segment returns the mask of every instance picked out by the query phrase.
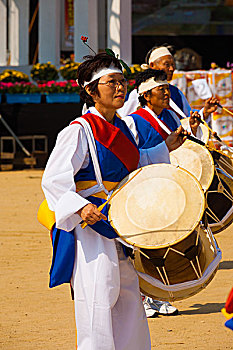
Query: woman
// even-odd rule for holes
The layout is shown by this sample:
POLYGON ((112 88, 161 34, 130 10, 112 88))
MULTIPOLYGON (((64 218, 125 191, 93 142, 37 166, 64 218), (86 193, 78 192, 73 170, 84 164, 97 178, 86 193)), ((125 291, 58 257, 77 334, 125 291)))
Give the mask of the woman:
MULTIPOLYGON (((141 107, 128 116, 123 119, 132 131, 139 147, 144 149, 153 147, 164 141, 171 131, 176 130, 181 124, 180 120, 174 111, 169 110, 170 90, 170 86, 167 80, 167 74, 162 70, 158 70, 149 68, 137 74, 136 83, 138 97, 141 107)), ((143 296, 143 302, 146 314, 148 318, 155 317, 159 314, 162 315, 176 315, 179 311, 172 305, 166 301, 153 300, 152 298, 143 296)), ((197 111, 194 112, 190 111, 189 130, 193 135, 200 139, 202 138, 202 133, 199 127, 200 122, 199 122, 197 117, 200 117, 197 111)))
MULTIPOLYGON (((136 85, 139 97, 141 108, 136 110, 131 114, 123 119, 131 130, 132 130, 137 141, 138 138, 138 146, 143 149, 153 147, 157 145, 165 139, 171 131, 175 131, 181 124, 179 117, 177 116, 175 112, 169 109, 170 90, 166 73, 161 70, 149 69, 139 72, 136 78, 136 85)), ((197 111, 190 112, 189 127, 189 131, 196 137, 200 139, 202 138, 202 132, 199 126, 200 122, 199 120, 200 116, 197 111)))
POLYGON ((78 69, 78 83, 81 88, 80 95, 89 108, 87 113, 73 122, 59 134, 55 147, 48 161, 42 181, 42 185, 50 210, 55 211, 56 221, 56 229, 68 231, 74 230, 75 244, 75 259, 71 283, 74 291, 75 312, 77 331, 77 344, 79 350, 149 350, 151 347, 148 327, 140 296, 137 276, 133 267, 123 251, 121 244, 115 240, 117 236, 107 220, 107 208, 101 213, 96 207, 104 202, 113 189, 125 176, 138 167, 151 163, 164 162, 169 162, 169 151, 179 146, 184 141, 180 134, 182 129, 174 133, 164 142, 155 148, 139 151, 132 135, 125 123, 115 115, 115 111, 123 106, 127 87, 119 60, 105 53, 101 53, 94 56, 88 56, 78 69), (83 220, 89 225, 83 230, 80 224, 83 220))

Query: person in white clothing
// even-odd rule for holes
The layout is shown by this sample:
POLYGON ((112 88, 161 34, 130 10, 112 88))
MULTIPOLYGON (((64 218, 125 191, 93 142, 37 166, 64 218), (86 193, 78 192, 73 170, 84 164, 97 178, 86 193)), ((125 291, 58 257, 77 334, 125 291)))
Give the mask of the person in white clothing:
MULTIPOLYGON (((146 63, 141 66, 145 70, 149 68, 156 70, 163 70, 167 75, 167 82, 171 81, 175 70, 175 61, 170 51, 170 47, 165 45, 160 46, 154 46, 147 54, 145 59, 146 63)), ((176 119, 181 119, 185 117, 189 117, 192 109, 183 93, 175 86, 169 83, 170 98, 169 105, 165 108, 174 109, 167 111, 163 110, 163 117, 170 120, 174 127, 174 122, 178 127, 179 123, 176 119), (171 118, 167 118, 170 114, 171 118)), ((170 315, 176 315, 179 311, 169 303, 165 303, 160 301, 154 301, 150 298, 144 296, 144 303, 146 311, 148 317, 156 317, 157 314, 170 315)), ((139 95, 136 88, 129 95, 128 99, 123 106, 117 112, 123 118, 135 112, 140 106, 139 95)), ((212 97, 205 101, 204 107, 199 112, 200 117, 206 120, 217 108, 216 104, 218 101, 216 98, 212 97)), ((200 128, 198 128, 198 133, 196 136, 201 139, 200 128)), ((145 131, 141 125, 140 133, 144 133, 145 131)), ((144 145, 144 148, 148 147, 148 143, 144 145)), ((162 137, 157 135, 159 139, 162 137)))
MULTIPOLYGON (((42 186, 50 210, 55 212, 56 222, 54 228, 69 234, 73 232, 75 255, 71 281, 74 292, 75 312, 77 331, 77 344, 78 350, 151 350, 151 345, 147 321, 139 291, 139 286, 137 274, 127 256, 127 252, 117 239, 117 235, 109 223, 107 205, 101 213, 97 207, 104 203, 111 192, 124 177, 138 167, 155 163, 169 163, 169 151, 175 149, 183 143, 185 139, 182 127, 170 135, 165 142, 149 149, 139 150, 131 132, 123 120, 117 117, 116 110, 123 106, 126 92, 127 84, 122 73, 122 68, 118 59, 105 53, 101 53, 94 56, 88 56, 78 69, 78 83, 81 88, 81 96, 88 107, 88 112, 73 122, 59 133, 56 143, 46 166, 42 181, 42 186), (83 220, 88 226, 84 228, 80 227, 83 220)), ((62 266, 65 271, 67 266, 62 266)))

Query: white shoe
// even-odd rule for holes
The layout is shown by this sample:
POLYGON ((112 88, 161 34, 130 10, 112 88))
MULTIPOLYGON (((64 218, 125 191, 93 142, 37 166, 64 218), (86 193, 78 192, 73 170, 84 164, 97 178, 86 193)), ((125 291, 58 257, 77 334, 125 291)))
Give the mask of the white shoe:
POLYGON ((158 312, 150 306, 150 304, 145 300, 148 298, 144 297, 146 298, 143 300, 143 304, 145 311, 147 319, 148 318, 153 318, 158 317, 158 312))
POLYGON ((150 306, 153 310, 155 310, 158 314, 170 316, 168 315, 177 315, 178 313, 178 309, 173 306, 168 302, 164 301, 160 301, 152 299, 153 298, 146 297, 145 299, 146 301, 150 306))

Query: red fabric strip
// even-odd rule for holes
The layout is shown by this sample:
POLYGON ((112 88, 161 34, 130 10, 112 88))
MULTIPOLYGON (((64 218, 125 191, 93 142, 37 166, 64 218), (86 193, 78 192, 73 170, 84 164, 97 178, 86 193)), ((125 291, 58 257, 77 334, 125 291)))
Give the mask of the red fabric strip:
MULTIPOLYGON (((111 124, 98 116, 91 113, 88 113, 82 116, 91 126, 92 130, 95 140, 99 142, 113 153, 125 166, 129 172, 133 171, 137 168, 139 160, 139 152, 137 148, 119 128, 111 124)), ((70 124, 81 124, 77 121, 75 121, 70 124)))
MULTIPOLYGON (((161 135, 164 140, 166 140, 166 139, 169 135, 159 124, 155 118, 146 110, 143 108, 141 108, 134 113, 132 114, 138 114, 143 118, 148 121, 155 130, 161 135)), ((171 131, 171 130, 162 120, 161 122, 171 131)))
POLYGON ((233 287, 227 299, 225 306, 227 313, 231 314, 232 312, 233 314, 233 287))

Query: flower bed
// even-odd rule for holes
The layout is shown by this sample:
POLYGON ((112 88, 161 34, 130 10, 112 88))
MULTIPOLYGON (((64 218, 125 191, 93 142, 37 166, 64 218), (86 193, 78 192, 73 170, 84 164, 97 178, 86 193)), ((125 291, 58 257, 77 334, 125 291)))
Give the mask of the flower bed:
POLYGON ((29 77, 25 73, 18 71, 10 69, 5 69, 0 75, 0 82, 5 82, 5 83, 9 82, 13 83, 18 82, 29 82, 29 77))
POLYGON ((59 72, 62 77, 67 80, 75 80, 77 77, 77 70, 80 64, 81 63, 74 62, 70 62, 60 67, 59 72))
POLYGON ((0 82, 0 98, 3 94, 6 98, 5 99, 7 103, 41 103, 41 95, 46 95, 46 103, 76 103, 80 102, 79 92, 79 88, 77 84, 74 80, 69 81, 57 82, 53 80, 48 82, 35 84, 29 82, 25 82, 7 83, 0 82))
MULTIPOLYGON (((52 99, 57 99, 57 102, 62 103, 60 102, 67 103, 65 101, 78 103, 80 100, 79 96, 80 89, 75 80, 77 74, 77 70, 80 63, 74 62, 70 62, 61 67, 58 71, 56 67, 49 62, 41 64, 38 63, 32 67, 31 76, 36 83, 29 82, 29 77, 25 74, 21 72, 7 69, 0 75, 0 98, 8 103, 14 103, 8 101, 14 101, 14 98, 9 96, 13 94, 34 94, 33 101, 40 101, 39 95, 36 100, 35 94, 42 94, 48 96, 53 94, 53 97, 49 98, 46 97, 47 102, 50 103, 52 99), (58 72, 66 80, 58 82, 56 81, 59 77, 58 72), (55 94, 61 94, 56 96, 55 94)), ((141 69, 139 65, 134 65, 130 67, 131 74, 124 69, 124 75, 129 82, 128 87, 128 93, 134 88, 135 78, 136 75, 141 69)), ((28 96, 21 100, 28 100, 31 98, 28 96)), ((18 95, 18 99, 21 97, 18 95)))
POLYGON ((44 83, 38 83, 38 88, 39 88, 41 93, 49 94, 54 93, 69 93, 67 94, 74 93, 79 93, 80 89, 75 80, 68 80, 70 81, 65 81, 59 82, 51 81, 44 83))
POLYGON ((40 88, 36 85, 30 82, 23 81, 21 82, 14 82, 16 83, 8 82, 0 82, 0 90, 2 93, 15 94, 19 94, 19 93, 23 94, 27 94, 40 93, 40 88))
POLYGON ((56 65, 51 64, 51 62, 46 62, 48 63, 38 63, 33 66, 31 70, 31 77, 34 81, 39 82, 47 82, 52 80, 56 80, 59 78, 58 71, 55 66, 56 65))

